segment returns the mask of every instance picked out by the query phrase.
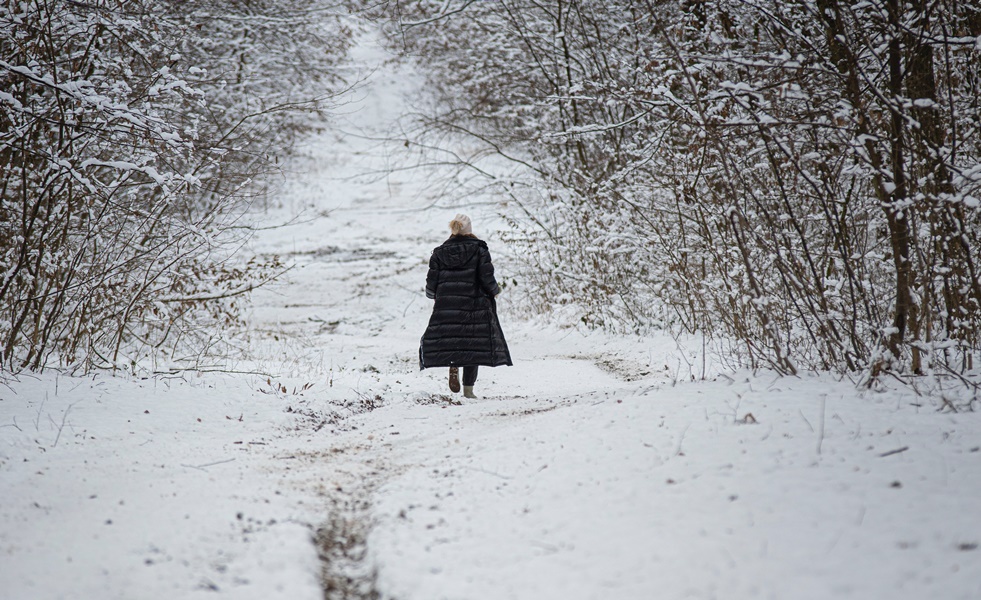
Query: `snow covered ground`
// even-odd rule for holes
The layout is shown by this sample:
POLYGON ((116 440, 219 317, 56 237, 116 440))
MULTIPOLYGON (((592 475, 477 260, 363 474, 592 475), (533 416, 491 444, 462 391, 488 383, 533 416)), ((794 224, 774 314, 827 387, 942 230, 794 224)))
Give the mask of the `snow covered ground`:
POLYGON ((251 345, 260 359, 238 370, 272 372, 277 376, 217 373, 179 378, 23 376, 0 390, 0 598, 22 600, 57 598, 321 598, 321 553, 331 574, 399 600, 766 598, 981 599, 981 421, 976 413, 952 414, 907 389, 865 392, 825 375, 783 379, 767 373, 724 373, 710 363, 708 381, 691 381, 701 371, 697 351, 682 351, 671 337, 619 338, 519 321, 502 295, 500 310, 516 366, 481 370, 476 401, 448 395, 443 370, 418 372, 417 345, 432 306, 422 293, 429 251, 446 237, 446 222, 459 210, 469 212, 507 274, 491 205, 459 206, 420 170, 374 175, 392 164, 378 135, 388 134, 419 79, 408 70, 380 62, 384 53, 365 44, 357 59, 378 67, 335 131, 312 140, 269 223, 302 213, 299 223, 260 234, 254 250, 282 256, 297 265, 284 283, 256 294, 251 345))

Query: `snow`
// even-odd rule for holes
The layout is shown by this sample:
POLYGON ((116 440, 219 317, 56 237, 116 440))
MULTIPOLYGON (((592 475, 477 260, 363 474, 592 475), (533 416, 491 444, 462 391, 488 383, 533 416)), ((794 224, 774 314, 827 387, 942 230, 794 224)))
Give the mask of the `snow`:
POLYGON ((781 378, 769 373, 727 372, 717 356, 706 356, 708 380, 702 380, 700 343, 689 348, 667 336, 617 337, 518 319, 506 290, 499 304, 515 367, 480 370, 476 401, 448 395, 443 370, 418 372, 417 345, 432 306, 422 292, 429 251, 446 237, 446 222, 461 210, 473 216, 475 233, 488 240, 500 275, 509 273, 494 205, 445 197, 433 176, 414 169, 378 176, 398 159, 378 139, 420 87, 418 74, 384 61, 384 53, 366 41, 355 54, 371 77, 331 131, 313 139, 281 195, 282 205, 262 217, 270 225, 302 213, 294 225, 262 232, 253 246, 261 254, 277 253, 295 265, 287 281, 255 294, 251 342, 257 361, 237 365, 236 372, 177 377, 24 375, 0 390, 0 597, 18 600, 57 598, 322 598, 316 533, 335 516, 360 520, 367 530, 367 554, 327 568, 370 580, 383 597, 403 600, 729 598, 967 599, 981 597, 981 514, 975 509, 981 486, 981 424, 976 413, 947 413, 937 400, 898 385, 870 391, 823 374, 781 378))
POLYGON ((544 364, 577 380, 579 394, 547 394, 548 385, 528 390, 531 399, 490 399, 462 409, 425 408, 426 420, 408 420, 419 408, 391 409, 401 434, 390 449, 403 472, 382 487, 376 507, 378 522, 369 543, 381 568, 382 588, 398 598, 716 598, 974 598, 981 590, 981 565, 976 552, 981 522, 972 506, 981 482, 976 421, 896 406, 894 396, 859 400, 851 383, 837 384, 823 377, 767 380, 742 374, 739 379, 680 385, 618 382, 612 375, 570 365, 544 364))
POLYGON ((5 498, 0 510, 0 585, 4 599, 79 598, 192 597, 222 589, 235 598, 317 597, 316 555, 310 553, 310 530, 293 520, 311 518, 298 499, 280 494, 283 475, 272 468, 285 447, 274 443, 279 428, 289 424, 286 412, 241 381, 219 376, 202 381, 162 380, 131 381, 124 378, 72 378, 47 375, 37 379, 26 377, 11 385, 16 394, 4 391, 0 405, 4 428, 0 430, 0 471, 5 498))

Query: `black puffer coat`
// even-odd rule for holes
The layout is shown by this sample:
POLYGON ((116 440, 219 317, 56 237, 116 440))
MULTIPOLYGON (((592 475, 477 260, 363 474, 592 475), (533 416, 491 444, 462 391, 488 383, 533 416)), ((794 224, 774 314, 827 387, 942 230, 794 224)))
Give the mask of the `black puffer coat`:
POLYGON ((420 346, 420 368, 456 366, 499 366, 512 364, 508 347, 498 320, 494 297, 500 290, 496 281, 489 251, 485 242, 469 236, 453 236, 432 252, 427 278, 426 291, 427 297, 435 299, 434 309, 420 346))

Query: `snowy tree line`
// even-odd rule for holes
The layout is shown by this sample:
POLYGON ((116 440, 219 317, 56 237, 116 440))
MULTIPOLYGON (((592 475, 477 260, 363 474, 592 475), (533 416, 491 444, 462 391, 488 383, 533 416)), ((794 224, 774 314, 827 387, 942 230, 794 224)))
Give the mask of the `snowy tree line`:
POLYGON ((972 368, 981 329, 981 211, 981 6, 950 0, 618 0, 607 2, 568 0, 426 0, 386 4, 392 44, 427 66, 440 101, 419 117, 421 144, 439 147, 444 136, 465 137, 475 145, 471 156, 451 158, 476 172, 488 155, 507 160, 515 169, 488 182, 507 203, 514 227, 512 240, 529 260, 522 278, 530 302, 538 311, 573 310, 584 323, 622 330, 663 324, 685 332, 702 332, 732 345, 723 352, 744 364, 794 373, 803 368, 879 372, 962 372, 972 368))
POLYGON ((251 231, 248 213, 278 161, 342 82, 332 77, 352 37, 330 5, 318 0, 1 0, 0 5, 0 367, 7 370, 40 369, 51 361, 81 369, 127 367, 149 356, 172 364, 195 364, 224 343, 223 330, 238 321, 242 295, 282 270, 276 259, 259 263, 236 256, 251 231))

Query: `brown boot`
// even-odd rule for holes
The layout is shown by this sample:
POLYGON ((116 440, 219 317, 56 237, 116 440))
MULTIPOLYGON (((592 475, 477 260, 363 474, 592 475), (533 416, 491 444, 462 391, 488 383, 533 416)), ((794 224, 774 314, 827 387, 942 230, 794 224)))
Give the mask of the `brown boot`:
POLYGON ((454 393, 458 393, 460 389, 459 371, 458 367, 449 367, 449 386, 450 390, 454 393))

